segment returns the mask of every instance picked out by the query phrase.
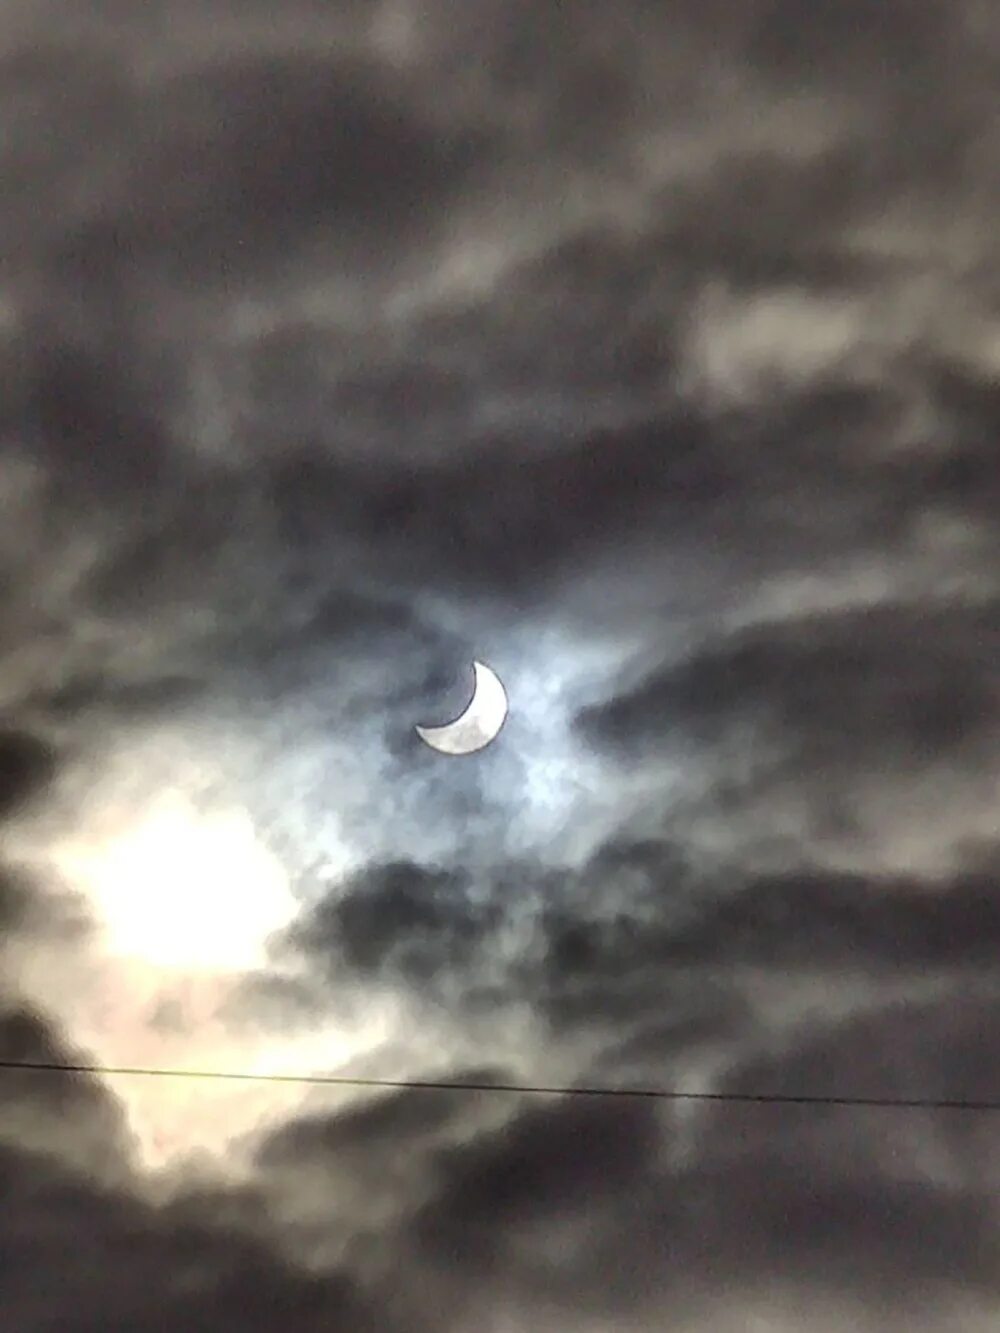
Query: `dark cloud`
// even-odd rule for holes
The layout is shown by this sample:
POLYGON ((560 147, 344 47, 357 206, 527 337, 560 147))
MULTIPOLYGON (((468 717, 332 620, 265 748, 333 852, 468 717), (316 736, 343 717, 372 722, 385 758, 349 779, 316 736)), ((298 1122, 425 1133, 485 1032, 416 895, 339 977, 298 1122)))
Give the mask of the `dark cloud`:
MULTIPOLYGON (((541 1295, 557 1307, 606 1317, 619 1310, 633 1317, 703 1304, 722 1288, 752 1293, 765 1284, 788 1299, 862 1310, 873 1301, 896 1318, 953 1279, 989 1298, 995 1293, 995 1240, 986 1191, 957 1194, 910 1173, 920 1151, 895 1120, 893 1130, 837 1108, 826 1113, 792 1107, 722 1108, 706 1114, 720 1145, 687 1151, 684 1165, 666 1166, 663 1155, 684 1131, 660 1120, 650 1102, 566 1100, 522 1112, 498 1131, 436 1154, 438 1185, 413 1220, 413 1239, 423 1260, 481 1282, 502 1267, 512 1296, 541 1295), (875 1160, 833 1150, 839 1134, 855 1147, 882 1141, 886 1155, 875 1160), (546 1244, 553 1231, 561 1236, 558 1246, 546 1244)), ((928 1122, 910 1122, 923 1142, 928 1122)))
POLYGON ((595 433, 550 455, 535 456, 512 439, 504 439, 466 461, 459 457, 440 464, 372 474, 359 462, 326 463, 310 455, 284 457, 275 465, 275 493, 288 545, 314 547, 336 536, 372 553, 380 567, 400 579, 456 585, 458 592, 494 594, 528 607, 545 591, 547 581, 567 571, 597 540, 614 544, 620 533, 654 526, 663 513, 684 510, 687 525, 711 514, 735 486, 738 469, 710 444, 698 422, 670 417, 628 430, 595 433))
MULTIPOLYGON (((17 1331, 65 1324, 82 1330, 102 1327, 110 1317, 137 1329, 182 1329, 208 1312, 219 1326, 270 1327, 274 1318, 334 1329, 393 1328, 391 1316, 373 1307, 347 1275, 333 1270, 311 1275, 279 1257, 270 1239, 265 1200, 251 1190, 224 1192, 214 1198, 208 1189, 186 1188, 157 1203, 143 1194, 122 1107, 97 1077, 83 1073, 59 1076, 47 1070, 0 1070, 0 1175, 5 1203, 0 1229, 0 1246, 6 1273, 0 1304, 4 1325, 17 1331), (38 1274, 55 1272, 59 1279, 41 1283, 38 1274)), ((86 1062, 83 1052, 71 1052, 40 1013, 7 1009, 0 1017, 0 1060, 64 1064, 86 1062)))
POLYGON ((421 1242, 435 1249, 443 1245, 445 1254, 458 1249, 465 1262, 490 1261, 506 1233, 545 1214, 576 1207, 599 1213, 609 1198, 616 1199, 642 1182, 660 1139, 655 1113, 647 1104, 590 1103, 583 1099, 525 1111, 495 1135, 438 1153, 437 1168, 443 1186, 417 1219, 417 1233, 421 1242))
POLYGON ((31 891, 22 878, 6 870, 0 873, 0 938, 21 927, 30 909, 32 898, 31 891))
MULTIPOLYGON (((314 1170, 335 1170, 341 1160, 363 1161, 367 1153, 381 1151, 389 1140, 445 1140, 448 1132, 474 1118, 471 1110, 477 1098, 451 1088, 427 1090, 413 1088, 375 1094, 373 1100, 332 1116, 327 1111, 299 1117, 274 1132, 257 1148, 256 1159, 267 1171, 292 1166, 314 1170)), ((449 1071, 449 1083, 489 1084, 501 1081, 495 1069, 472 1069, 463 1071, 449 1071)))
POLYGON ((1000 400, 994 379, 957 366, 944 364, 934 367, 935 398, 948 425, 948 446, 944 449, 933 449, 908 468, 898 468, 894 477, 899 498, 905 504, 941 505, 982 520, 992 532, 991 515, 995 514, 1000 482, 1000 469, 987 442, 1000 417, 1000 400))
POLYGON ((0 946, 12 940, 59 941, 79 946, 85 944, 93 928, 92 919, 80 895, 56 884, 44 882, 21 865, 0 865, 0 946))
POLYGON ((818 79, 841 79, 850 74, 849 61, 856 60, 865 64, 863 84, 871 77, 873 64, 884 79, 894 78, 909 87, 909 73, 915 60, 930 72, 935 56, 946 50, 955 30, 942 6, 931 3, 892 3, 876 13, 859 2, 837 6, 823 2, 816 7, 814 22, 807 29, 799 20, 802 8, 792 1, 782 0, 774 4, 756 6, 757 15, 750 44, 750 52, 782 72, 805 72, 818 79), (905 29, 898 21, 905 14, 905 29))
MULTIPOLYGON (((990 987, 995 977, 988 971, 983 979, 986 992, 971 980, 965 987, 954 986, 945 1003, 933 998, 891 1002, 840 1023, 819 1021, 817 1034, 803 1040, 794 1050, 778 1053, 764 1052, 727 1074, 721 1090, 748 1093, 754 1096, 814 1096, 986 1102, 997 1100, 998 1075, 989 1053, 998 1015, 997 998, 990 987)), ((954 1125, 956 1136, 962 1131, 954 1118, 942 1123, 942 1133, 949 1134, 948 1125, 954 1125)))
POLYGON ((997 701, 993 682, 998 626, 995 606, 937 607, 923 602, 915 606, 880 607, 823 616, 807 616, 774 625, 755 626, 728 639, 707 644, 694 658, 647 680, 628 695, 582 712, 579 725, 594 739, 638 748, 662 748, 677 729, 692 730, 703 739, 716 740, 732 725, 752 717, 781 751, 793 745, 818 773, 829 775, 831 768, 926 766, 972 760, 996 724, 997 701))
POLYGON ((283 936, 278 953, 308 956, 333 987, 347 975, 380 979, 422 992, 453 997, 459 984, 464 1012, 500 1011, 530 996, 539 1019, 558 1034, 598 1027, 608 1035, 605 1068, 635 1069, 636 1056, 646 1051, 646 1069, 663 1069, 662 1061, 741 1033, 755 1022, 741 978, 743 967, 778 968, 816 995, 843 973, 888 982, 940 976, 953 984, 990 978, 998 941, 995 866, 942 879, 895 875, 852 875, 815 868, 766 876, 740 876, 733 870, 710 874, 683 863, 667 843, 606 848, 577 873, 548 874, 526 862, 493 869, 474 904, 469 891, 473 875, 401 862, 374 868, 341 885, 283 936), (527 922, 522 948, 501 973, 485 968, 503 932, 515 921, 527 922))
POLYGON ((996 875, 962 877, 953 883, 917 882, 886 877, 838 876, 813 872, 753 882, 732 898, 720 904, 698 924, 681 931, 664 947, 673 959, 726 959, 807 967, 878 966, 880 976, 895 966, 902 972, 929 968, 990 970, 997 944, 996 875))
POLYGON ((24 1065, 76 1065, 88 1063, 85 1054, 72 1051, 54 1032, 45 1016, 34 1010, 6 1007, 0 1019, 0 1059, 4 1064, 0 1094, 0 1135, 16 1147, 31 1143, 35 1150, 66 1159, 75 1167, 99 1179, 122 1183, 131 1164, 132 1148, 128 1128, 120 1106, 95 1076, 84 1073, 59 1075, 48 1070, 12 1067, 24 1065), (74 1131, 67 1142, 66 1125, 71 1123, 74 1131))
POLYGON ((90 711, 106 710, 127 715, 157 714, 163 710, 181 706, 204 690, 203 682, 181 676, 175 676, 127 682, 118 677, 84 676, 65 683, 47 697, 44 704, 56 714, 78 717, 90 711))
POLYGON ((503 920, 503 912, 496 901, 474 908, 468 900, 468 876, 409 863, 396 862, 373 868, 336 896, 324 901, 292 927, 280 946, 312 956, 332 980, 347 968, 368 976, 381 974, 419 986, 431 987, 462 972, 473 986, 476 964, 485 942, 503 920))
POLYGON ((279 271, 293 248, 324 247, 346 264, 392 262, 410 245, 428 239, 428 231, 462 189, 473 188, 491 147, 489 139, 472 127, 434 127, 387 81, 380 67, 298 52, 292 57, 251 54, 196 73, 182 71, 159 86, 154 97, 132 96, 133 136, 127 147, 125 180, 99 214, 82 219, 59 246, 54 261, 65 274, 87 282, 124 280, 136 268, 147 276, 155 270, 183 281, 224 283, 240 272, 261 279, 266 268, 279 271))
POLYGON ((51 779, 55 770, 54 752, 42 737, 20 729, 8 729, 0 733, 0 817, 10 814, 24 803, 40 794, 51 779))
POLYGON ((278 1258, 272 1245, 245 1226, 242 1234, 216 1220, 227 1199, 212 1199, 155 1209, 129 1193, 104 1189, 44 1159, 3 1147, 0 1162, 6 1203, 0 1235, 10 1268, 0 1303, 6 1326, 18 1330, 66 1324, 79 1330, 103 1328, 110 1317, 138 1330, 180 1330, 207 1314, 218 1327, 228 1323, 249 1329, 272 1327, 275 1318, 303 1326, 358 1330, 395 1327, 391 1317, 365 1299, 347 1276, 333 1271, 313 1276, 278 1258), (39 1283, 37 1273, 58 1270, 58 1282, 39 1283))
POLYGON ((53 341, 51 345, 34 346, 32 372, 26 386, 22 429, 42 456, 48 454, 56 469, 56 482, 62 489, 84 486, 89 493, 109 493, 120 501, 138 489, 148 495, 161 494, 176 469, 169 457, 170 442, 158 417, 146 398, 149 389, 139 382, 142 368, 134 348, 99 346, 88 347, 53 341))
MULTIPOLYGON (((0 862, 0 950, 13 942, 29 939, 83 943, 91 929, 88 914, 78 895, 53 881, 50 876, 41 877, 29 867, 13 859, 0 862)), ((58 773, 58 757, 55 747, 39 733, 22 728, 8 728, 0 732, 0 822, 15 822, 27 812, 44 804, 44 798, 58 773)))

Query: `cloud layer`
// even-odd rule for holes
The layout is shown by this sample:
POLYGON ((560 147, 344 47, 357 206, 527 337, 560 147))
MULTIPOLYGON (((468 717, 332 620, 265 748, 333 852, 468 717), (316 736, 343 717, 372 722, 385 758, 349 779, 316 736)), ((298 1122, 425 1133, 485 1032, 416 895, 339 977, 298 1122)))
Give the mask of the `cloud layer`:
POLYGON ((5 203, 0 212, 0 587, 0 1195, 0 1320, 7 1329, 190 1328, 602 1330, 994 1329, 999 1299, 995 1114, 956 1105, 997 1101, 1000 634, 995 86, 1000 26, 975 0, 622 4, 375 2, 12 3, 0 12, 5 203), (412 727, 459 713, 476 658, 500 672, 512 707, 500 739, 473 759, 452 762, 422 747, 412 727), (473 1087, 352 1088, 272 1079, 307 1074, 473 1087), (675 1098, 591 1097, 591 1087, 670 1089, 675 1098), (223 1079, 126 1073, 138 1067, 261 1076, 223 1079), (562 1096, 510 1092, 514 1083, 578 1089, 562 1096), (100 1065, 100 1075, 19 1066, 100 1065))

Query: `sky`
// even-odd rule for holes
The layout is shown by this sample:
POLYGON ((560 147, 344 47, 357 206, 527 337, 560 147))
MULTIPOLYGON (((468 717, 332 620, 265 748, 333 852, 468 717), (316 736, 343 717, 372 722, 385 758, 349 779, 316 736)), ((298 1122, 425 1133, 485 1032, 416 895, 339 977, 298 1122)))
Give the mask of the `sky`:
POLYGON ((0 0, 0 1111, 0 1325, 11 1333, 286 1329, 293 1333, 797 1333, 994 1331, 1000 1311, 1000 1114, 958 1104, 1000 1102, 1000 247, 996 232, 1000 21, 977 0, 576 0, 285 0, 0 0), (469 701, 475 660, 499 673, 511 708, 497 740, 473 756, 438 755, 413 730, 454 718, 469 701), (573 1094, 572 1089, 662 1089, 680 1097, 573 1094))

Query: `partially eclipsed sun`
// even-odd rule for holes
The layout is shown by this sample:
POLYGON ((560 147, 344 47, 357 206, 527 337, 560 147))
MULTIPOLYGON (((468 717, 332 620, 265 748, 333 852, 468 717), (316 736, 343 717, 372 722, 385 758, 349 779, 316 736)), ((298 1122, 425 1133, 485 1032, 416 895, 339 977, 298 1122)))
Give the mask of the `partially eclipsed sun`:
POLYGON ((494 671, 478 660, 474 663, 475 685, 472 699, 463 713, 450 723, 438 727, 416 726, 415 731, 427 745, 444 754, 463 755, 477 752, 493 741, 500 731, 507 716, 508 702, 504 686, 494 671))

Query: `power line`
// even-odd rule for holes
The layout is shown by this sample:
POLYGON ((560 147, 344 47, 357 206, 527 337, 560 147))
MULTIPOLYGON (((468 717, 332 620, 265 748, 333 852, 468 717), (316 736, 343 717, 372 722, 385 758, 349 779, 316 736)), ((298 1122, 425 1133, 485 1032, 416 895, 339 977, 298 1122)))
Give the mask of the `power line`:
POLYGON ((337 1076, 276 1074, 171 1069, 0 1060, 0 1071, 27 1070, 47 1072, 184 1078, 437 1091, 456 1091, 540 1095, 645 1098, 668 1100, 766 1104, 810 1105, 1000 1112, 1000 1102, 963 1099, 912 1099, 816 1095, 686 1092, 666 1089, 630 1087, 612 1088, 420 1080, 394 1080, 337 1076))

